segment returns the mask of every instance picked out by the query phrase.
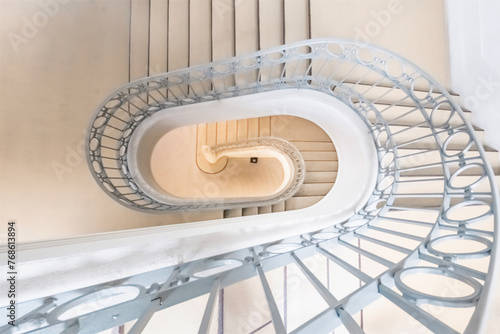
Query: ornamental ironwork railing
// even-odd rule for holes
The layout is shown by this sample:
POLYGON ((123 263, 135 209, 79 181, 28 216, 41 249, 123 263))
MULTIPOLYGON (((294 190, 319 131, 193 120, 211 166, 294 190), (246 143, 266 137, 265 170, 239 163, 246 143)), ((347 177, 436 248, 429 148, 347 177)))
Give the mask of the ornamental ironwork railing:
MULTIPOLYGON (((246 206, 261 206, 272 205, 286 200, 293 196, 300 188, 305 180, 306 170, 304 159, 298 150, 289 142, 280 138, 272 137, 260 137, 257 138, 216 145, 210 148, 210 151, 217 156, 229 155, 233 152, 241 150, 255 150, 255 156, 258 156, 259 149, 272 149, 276 150, 291 161, 291 167, 293 167, 293 172, 283 190, 280 191, 269 199, 262 201, 256 199, 256 201, 241 203, 246 206)), ((226 204, 225 208, 228 208, 226 204)))
MULTIPOLYGON (((275 331, 282 334, 288 332, 286 320, 267 279, 265 273, 294 263, 327 304, 326 308, 294 329, 292 333, 328 333, 343 324, 350 333, 363 333, 362 324, 354 320, 353 315, 383 298, 435 333, 483 333, 493 298, 490 293, 493 285, 498 283, 498 268, 494 265, 498 250, 498 194, 493 173, 483 148, 459 106, 449 93, 418 67, 387 50, 350 41, 322 39, 306 41, 140 80, 121 88, 101 105, 90 128, 88 149, 90 165, 97 180, 105 190, 127 205, 142 209, 163 210, 168 206, 145 197, 127 170, 127 145, 134 129, 147 117, 172 107, 280 89, 302 89, 318 91, 341 101, 360 117, 371 134, 378 156, 377 183, 367 204, 346 221, 333 223, 327 228, 205 259, 186 263, 118 280, 25 303, 16 328, 2 327, 3 332, 56 333, 95 333, 137 319, 129 333, 141 332, 155 312, 205 294, 209 296, 199 330, 200 334, 208 331, 218 291, 255 276, 261 281, 275 331), (341 296, 329 288, 305 262, 314 255, 337 265, 362 283, 357 286, 345 287, 341 296), (428 292, 407 281, 414 275, 432 276, 434 283, 450 279, 469 288, 467 293, 451 295, 428 292), (347 249, 384 267, 376 273, 350 262, 341 255, 347 249), (464 310, 468 310, 464 328, 457 328, 452 320, 454 312, 464 321, 464 310), (108 304, 102 302, 112 295, 128 295, 127 299, 108 304), (94 302, 92 309, 77 313, 78 306, 94 302), (422 304, 446 308, 447 312, 436 312, 422 304)), ((254 215, 245 219, 260 219, 254 215)), ((167 320, 164 331, 169 332, 167 320)))

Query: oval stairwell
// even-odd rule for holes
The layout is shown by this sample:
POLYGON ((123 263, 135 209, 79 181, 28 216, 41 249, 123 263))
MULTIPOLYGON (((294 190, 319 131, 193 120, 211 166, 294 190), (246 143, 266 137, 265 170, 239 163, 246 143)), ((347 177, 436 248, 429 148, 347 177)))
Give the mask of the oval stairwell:
MULTIPOLYGON (((266 116, 258 108, 261 98, 271 108, 287 101, 297 109, 277 110, 275 114, 305 117, 322 127, 331 138, 336 150, 333 155, 331 144, 291 141, 302 154, 309 173, 297 195, 304 198, 317 191, 326 195, 316 203, 304 209, 274 213, 248 216, 242 209, 241 217, 177 226, 170 239, 166 230, 144 231, 140 242, 133 233, 116 235, 115 242, 135 239, 141 250, 118 258, 136 271, 133 275, 104 281, 100 284, 29 301, 23 304, 26 314, 21 332, 46 333, 66 331, 94 333, 122 325, 131 333, 151 332, 160 327, 169 333, 169 318, 182 316, 202 333, 254 333, 260 330, 278 333, 355 333, 374 332, 381 321, 393 331, 448 333, 484 333, 495 286, 498 282, 498 192, 494 170, 488 161, 489 148, 484 148, 465 114, 447 91, 411 62, 385 49, 345 40, 317 39, 281 46, 247 55, 145 78, 121 87, 100 105, 89 129, 87 150, 89 165, 96 180, 108 194, 129 207, 152 212, 170 209, 169 205, 151 198, 135 182, 130 159, 137 158, 132 138, 142 122, 161 114, 179 118, 211 113, 197 123, 221 122, 229 112, 209 108, 216 106, 253 118, 266 116), (97 293, 108 301, 83 312, 81 305, 97 293), (318 186, 326 177, 333 176, 336 158, 340 162, 334 188, 318 186), (151 255, 158 261, 143 263, 151 255), (70 318, 61 316, 70 311, 75 312, 70 318)), ((97 238, 91 244, 106 249, 105 240, 97 238)), ((295 206, 299 200, 291 198, 283 205, 295 206)), ((260 213, 258 209, 251 209, 247 214, 260 213)))

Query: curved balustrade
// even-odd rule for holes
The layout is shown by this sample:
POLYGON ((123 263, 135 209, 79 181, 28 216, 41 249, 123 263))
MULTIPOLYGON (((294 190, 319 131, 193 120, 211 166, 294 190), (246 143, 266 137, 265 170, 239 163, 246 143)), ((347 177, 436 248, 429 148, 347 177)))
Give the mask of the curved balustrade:
MULTIPOLYGON (((215 160, 225 157, 229 157, 236 156, 240 151, 247 152, 253 151, 255 156, 259 156, 259 150, 271 150, 277 153, 270 152, 272 157, 280 157, 284 169, 291 169, 291 173, 284 173, 289 175, 283 181, 283 185, 279 192, 270 199, 262 202, 259 206, 270 205, 289 199, 297 192, 304 181, 306 169, 304 160, 299 151, 292 144, 285 140, 279 138, 269 137, 260 137, 258 138, 217 145, 208 149, 215 160)), ((244 156, 248 156, 248 153, 244 153, 244 156)))
POLYGON ((340 100, 362 119, 371 135, 378 154, 378 170, 377 183, 367 204, 346 221, 332 223, 330 227, 202 260, 194 261, 93 287, 61 294, 48 299, 26 303, 27 318, 18 322, 30 329, 43 328, 33 332, 48 333, 79 328, 84 332, 95 332, 137 319, 131 333, 139 333, 154 312, 204 294, 211 295, 199 331, 206 331, 214 295, 218 290, 254 276, 260 277, 271 312, 272 323, 277 333, 287 332, 264 272, 295 263, 329 306, 302 324, 292 333, 329 332, 342 324, 352 333, 363 332, 352 315, 381 298, 387 299, 434 333, 455 333, 459 332, 441 315, 420 306, 423 302, 449 308, 463 320, 463 309, 473 310, 463 331, 467 333, 483 333, 491 301, 490 290, 498 281, 498 268, 494 266, 498 239, 498 195, 492 170, 485 158, 485 153, 459 107, 445 90, 416 66, 386 50, 349 41, 329 40, 312 40, 271 49, 246 56, 144 79, 121 88, 101 105, 89 132, 89 160, 96 178, 106 191, 131 206, 162 211, 166 206, 144 196, 127 170, 127 144, 133 131, 143 119, 161 110, 183 105, 278 89, 299 89, 316 90, 340 100), (312 255, 324 257, 337 264, 363 283, 337 298, 303 262, 312 255), (112 308, 97 307, 91 312, 65 320, 57 316, 91 293, 109 293, 110 286, 134 290, 128 302, 117 301, 112 308), (446 278, 469 286, 469 293, 457 296, 444 296, 419 289, 406 280, 414 274, 432 276, 436 284, 446 278), (338 253, 339 249, 348 249, 381 265, 386 269, 375 275, 344 260, 338 253), (362 241, 378 247, 365 248, 355 241, 362 241), (468 251, 465 246, 471 243, 481 246, 468 251), (127 181, 119 186, 114 180, 127 181), (459 248, 446 246, 450 242, 459 248))

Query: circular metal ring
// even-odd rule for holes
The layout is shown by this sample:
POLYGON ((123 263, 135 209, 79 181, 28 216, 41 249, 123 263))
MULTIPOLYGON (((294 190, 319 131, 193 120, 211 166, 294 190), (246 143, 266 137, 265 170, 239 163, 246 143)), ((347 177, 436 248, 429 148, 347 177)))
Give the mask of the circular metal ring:
POLYGON ((143 286, 130 284, 131 285, 111 286, 107 286, 95 291, 89 292, 81 296, 75 298, 57 307, 48 314, 47 321, 50 324, 70 319, 84 315, 128 301, 142 297, 147 292, 143 286), (132 295, 133 297, 120 299, 114 303, 110 303, 109 299, 124 294, 132 295), (67 317, 61 317, 72 310, 80 314, 67 317), (97 305, 94 307, 90 306, 93 303, 97 305))
POLYGON ((353 219, 342 223, 340 224, 343 228, 348 229, 354 229, 362 226, 367 224, 370 220, 371 219, 361 218, 356 218, 358 219, 353 219))
POLYGON ((481 220, 493 214, 493 209, 490 203, 484 201, 478 200, 470 200, 461 202, 450 207, 445 210, 442 215, 443 220, 448 223, 460 224, 460 223, 464 224, 468 224, 476 222, 481 220), (472 206, 486 206, 490 208, 485 212, 473 217, 466 217, 462 219, 450 218, 450 215, 455 211, 465 207, 472 206))
POLYGON ((439 237, 435 239, 429 241, 426 246, 427 250, 432 254, 440 257, 447 258, 468 259, 484 257, 489 255, 491 250, 492 244, 488 239, 474 235, 460 235, 456 234, 454 235, 450 235, 439 237), (487 247, 483 250, 472 252, 463 252, 457 253, 443 252, 436 249, 435 247, 438 244, 447 242, 453 240, 471 240, 476 242, 481 243, 487 247))
POLYGON ((395 156, 393 151, 385 151, 385 152, 380 159, 380 168, 383 170, 385 170, 392 166, 395 160, 395 156))
POLYGON ((448 269, 437 268, 433 267, 411 267, 400 270, 396 272, 394 278, 396 287, 406 296, 418 300, 442 306, 456 306, 475 302, 481 293, 482 286, 480 283, 473 279, 457 273, 448 269), (402 277, 411 274, 411 272, 422 274, 429 274, 447 277, 455 279, 473 288, 473 292, 465 296, 457 297, 443 297, 421 292, 409 286, 402 281, 402 277))
POLYGON ((291 252, 303 247, 303 245, 299 243, 280 243, 276 244, 270 245, 265 248, 266 252, 274 254, 281 254, 291 252))
POLYGON ((453 117, 456 111, 453 107, 449 101, 446 100, 439 103, 435 106, 431 112, 429 122, 436 128, 445 128, 449 127, 449 122, 453 117), (444 105, 448 105, 450 109, 440 108, 444 105), (443 117, 442 119, 438 119, 439 117, 443 117))
POLYGON ((443 144, 442 150, 441 150, 443 155, 449 158, 451 157, 455 157, 469 150, 473 143, 473 142, 472 138, 468 132, 464 131, 458 131, 453 133, 447 138, 443 144), (467 135, 468 139, 467 143, 463 148, 458 150, 458 152, 452 154, 448 154, 447 152, 448 150, 448 146, 453 139, 458 137, 459 135, 463 135, 463 134, 467 135))
POLYGON ((483 164, 479 163, 472 163, 461 167, 452 174, 448 181, 448 186, 453 189, 462 189, 476 186, 479 182, 483 180, 486 175, 486 171, 483 164), (461 176, 460 174, 464 172, 469 169, 473 168, 477 167, 481 168, 482 172, 478 179, 470 183, 463 186, 453 186, 453 182, 455 181, 457 177, 461 176))
POLYGON ((411 95, 417 100, 423 101, 430 97, 432 93, 432 90, 433 86, 431 81, 425 77, 425 76, 421 75, 413 79, 411 84, 410 91, 411 95), (427 86, 427 90, 421 90, 423 91, 418 90, 416 86, 420 85, 418 84, 422 84, 423 86, 427 86))
POLYGON ((394 176, 389 174, 390 175, 386 175, 383 177, 381 179, 378 183, 376 187, 376 189, 380 192, 384 192, 394 185, 395 180, 394 176))
POLYGON ((194 278, 203 278, 217 274, 242 266, 243 263, 239 260, 233 259, 223 259, 219 260, 215 260, 207 262, 202 263, 199 267, 196 268, 190 276, 194 278))
POLYGON ((340 232, 322 232, 316 233, 311 236, 312 241, 316 242, 333 239, 338 237, 345 234, 339 231, 340 232))
POLYGON ((364 209, 366 212, 371 214, 374 215, 378 214, 386 205, 387 203, 387 198, 377 198, 379 199, 375 199, 368 203, 364 208, 364 209))

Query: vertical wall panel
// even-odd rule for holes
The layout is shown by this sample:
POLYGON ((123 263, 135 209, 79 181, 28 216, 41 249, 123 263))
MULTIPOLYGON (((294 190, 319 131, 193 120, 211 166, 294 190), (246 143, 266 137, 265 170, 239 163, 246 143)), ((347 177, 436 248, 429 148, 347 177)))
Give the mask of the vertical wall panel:
POLYGON ((212 49, 213 61, 228 58, 234 56, 234 51, 235 47, 234 42, 234 0, 214 0, 212 8, 212 39, 213 47, 212 49))
POLYGON ((309 29, 310 25, 309 18, 309 9, 310 0, 289 0, 284 3, 284 14, 285 43, 291 43, 311 38, 309 29))
POLYGON ((259 0, 236 0, 235 5, 235 13, 236 23, 235 27, 236 41, 236 55, 244 54, 256 51, 259 49, 259 21, 258 14, 259 0))
MULTIPOLYGON (((310 0, 292 0, 290 1, 286 1, 284 5, 284 10, 285 16, 284 15, 285 43, 291 43, 311 38, 310 37, 310 0)), ((290 62, 286 65, 286 75, 289 76, 296 74, 305 74, 309 67, 310 63, 311 62, 303 60, 304 61, 290 62)), ((300 48, 301 52, 307 53, 306 48, 300 48)))
POLYGON ((167 71, 168 43, 168 22, 169 0, 151 0, 150 32, 150 48, 149 75, 153 75, 163 73, 167 71))
POLYGON ((212 45, 211 41, 212 29, 212 15, 211 0, 190 0, 190 38, 189 42, 190 54, 190 66, 206 63, 211 61, 212 55, 212 45))
POLYGON ((226 143, 227 133, 227 122, 218 122, 217 125, 217 145, 226 143))
POLYGON ((260 42, 260 48, 263 49, 283 44, 284 41, 283 36, 283 17, 284 13, 283 0, 260 0, 259 6, 260 42))
POLYGON ((130 81, 132 81, 144 77, 148 75, 149 61, 149 42, 150 4, 149 0, 131 0, 130 3, 131 12, 130 23, 130 81))
POLYGON ((169 28, 168 35, 168 70, 170 71, 184 68, 189 66, 189 1, 183 0, 170 0, 169 7, 169 20, 168 24, 169 28))

